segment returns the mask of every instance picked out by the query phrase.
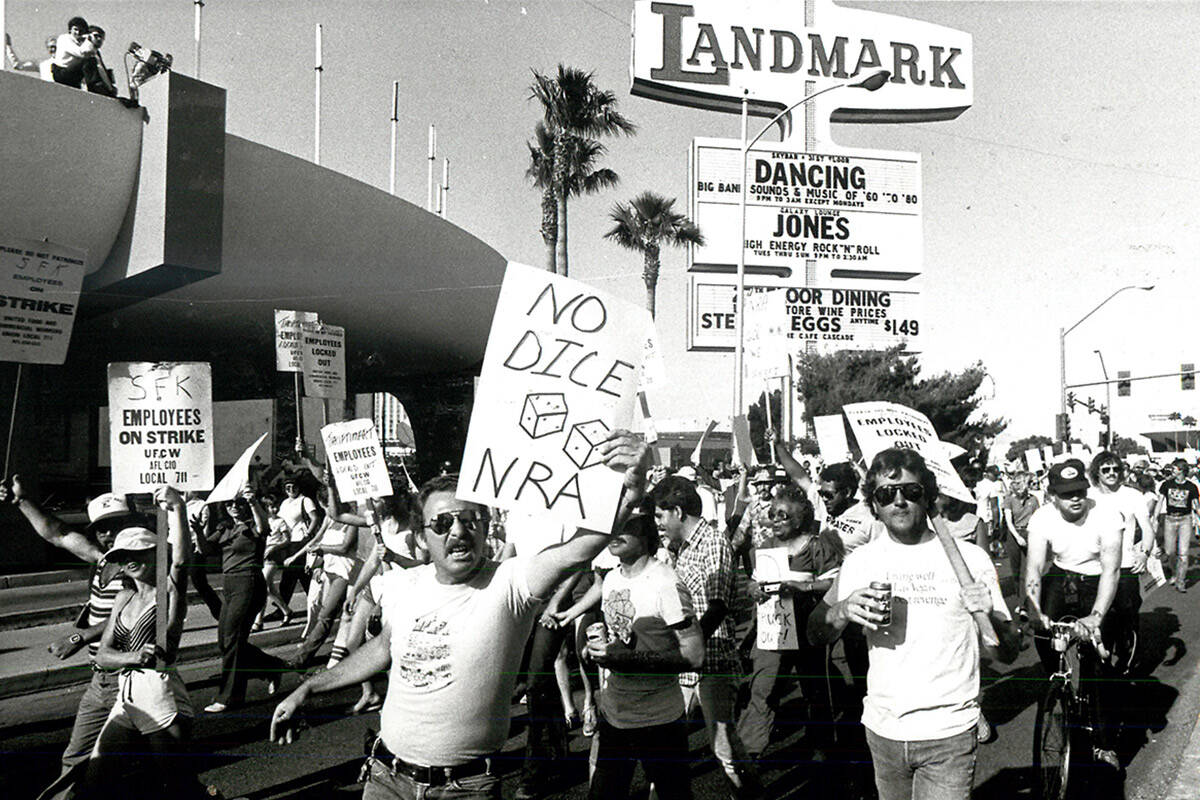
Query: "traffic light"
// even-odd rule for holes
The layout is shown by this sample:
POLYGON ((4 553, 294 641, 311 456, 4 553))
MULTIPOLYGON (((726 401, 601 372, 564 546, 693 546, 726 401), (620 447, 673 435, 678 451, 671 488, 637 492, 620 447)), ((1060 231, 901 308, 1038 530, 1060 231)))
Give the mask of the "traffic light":
POLYGON ((1056 414, 1056 438, 1060 441, 1065 442, 1069 440, 1070 432, 1070 422, 1069 415, 1064 413, 1056 414))
POLYGON ((1075 392, 1067 392, 1067 406, 1069 410, 1073 411, 1076 403, 1077 402, 1075 392))
POLYGON ((1087 408, 1089 413, 1095 413, 1096 411, 1095 401, 1094 398, 1089 397, 1087 401, 1087 408))
POLYGON ((1118 396, 1123 397, 1130 396, 1131 390, 1130 371, 1118 371, 1117 376, 1118 380, 1117 382, 1118 396))
POLYGON ((1185 363, 1181 365, 1181 389, 1186 391, 1195 389, 1195 375, 1194 371, 1195 367, 1194 363, 1185 363))

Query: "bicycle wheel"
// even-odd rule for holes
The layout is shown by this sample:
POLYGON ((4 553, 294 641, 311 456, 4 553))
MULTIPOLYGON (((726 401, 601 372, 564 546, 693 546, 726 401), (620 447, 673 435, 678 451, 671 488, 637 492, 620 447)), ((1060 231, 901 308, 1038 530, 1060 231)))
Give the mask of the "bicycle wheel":
POLYGON ((1039 703, 1034 729, 1033 760, 1036 796, 1042 800, 1064 800, 1067 791, 1071 752, 1071 726, 1072 702, 1067 686, 1055 682, 1039 703))

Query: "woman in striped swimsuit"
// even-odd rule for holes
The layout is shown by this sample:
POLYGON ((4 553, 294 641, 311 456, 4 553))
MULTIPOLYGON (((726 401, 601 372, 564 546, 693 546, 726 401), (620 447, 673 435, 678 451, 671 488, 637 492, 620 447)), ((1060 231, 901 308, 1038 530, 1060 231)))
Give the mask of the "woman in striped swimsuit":
POLYGON ((149 795, 186 797, 200 790, 194 779, 188 780, 187 758, 173 758, 171 764, 164 763, 162 756, 182 756, 194 714, 185 685, 173 667, 186 613, 186 558, 191 551, 182 496, 171 487, 157 491, 154 499, 168 511, 169 558, 167 595, 168 606, 165 650, 156 647, 156 534, 143 527, 122 529, 102 561, 105 573, 119 573, 129 587, 119 593, 101 641, 95 664, 102 669, 119 672, 117 700, 101 732, 89 763, 84 797, 108 797, 126 766, 124 754, 149 749, 159 782, 150 789, 149 795))

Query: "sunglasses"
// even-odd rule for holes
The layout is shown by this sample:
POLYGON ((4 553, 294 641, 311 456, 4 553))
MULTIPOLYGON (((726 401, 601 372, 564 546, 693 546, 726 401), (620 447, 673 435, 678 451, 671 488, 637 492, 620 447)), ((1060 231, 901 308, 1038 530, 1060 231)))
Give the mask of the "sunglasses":
POLYGON ((884 506, 894 503, 898 494, 902 494, 907 502, 919 502, 924 498, 925 494, 923 487, 917 483, 904 483, 887 486, 881 486, 875 489, 871 497, 877 505, 884 506))
POLYGON ((840 493, 835 490, 833 491, 818 491, 818 495, 825 500, 829 500, 834 498, 840 493))
POLYGON ((482 513, 475 509, 463 509, 454 511, 442 512, 435 516, 431 522, 427 523, 424 527, 432 530, 439 535, 445 535, 451 530, 456 519, 466 530, 477 531, 486 519, 482 513))
POLYGON ((791 513, 781 510, 773 510, 768 513, 768 519, 771 521, 786 521, 794 519, 794 517, 791 513))
POLYGON ((1099 468, 1098 472, 1101 474, 1112 474, 1119 473, 1120 469, 1114 465, 1104 466, 1099 468))

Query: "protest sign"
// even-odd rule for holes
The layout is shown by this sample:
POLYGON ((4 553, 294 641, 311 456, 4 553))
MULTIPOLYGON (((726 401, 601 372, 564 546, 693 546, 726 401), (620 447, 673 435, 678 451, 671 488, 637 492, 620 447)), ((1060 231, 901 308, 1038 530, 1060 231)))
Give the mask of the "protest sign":
POLYGON ((850 450, 845 431, 842 414, 817 416, 813 417, 813 425, 821 456, 826 464, 838 463, 845 460, 850 450))
POLYGON ((744 415, 739 415, 732 418, 733 462, 738 465, 751 466, 758 464, 758 459, 751 442, 748 418, 744 415))
POLYGON ((46 364, 63 364, 66 358, 84 275, 85 251, 52 243, 19 238, 1 238, 0 243, 0 361, 46 364))
POLYGON ((787 332, 782 312, 783 298, 780 292, 768 291, 754 293, 747 296, 745 302, 746 316, 745 320, 743 366, 746 385, 756 388, 773 378, 788 374, 787 332))
POLYGON ((952 460, 966 454, 966 449, 955 443, 943 440, 941 444, 949 459, 952 460))
POLYGON ((209 364, 197 362, 134 362, 108 364, 108 386, 112 475, 112 491, 116 493, 149 492, 168 485, 180 490, 207 490, 213 487, 214 476, 211 369, 209 364))
POLYGON ((302 324, 319 322, 316 312, 284 310, 274 309, 276 341, 276 355, 277 371, 292 372, 303 372, 303 339, 302 324))
POLYGON ((249 483, 249 467, 255 453, 266 439, 269 432, 265 432, 242 453, 205 499, 207 504, 231 501, 240 494, 241 489, 249 483))
POLYGON ((1025 459, 1028 470, 1035 473, 1043 470, 1043 461, 1040 448, 1030 448, 1025 451, 1025 459))
POLYGON ((715 429, 717 425, 717 420, 710 420, 700 437, 696 446, 690 455, 689 462, 694 465, 700 465, 702 453, 704 443, 707 438, 715 429))
POLYGON ((494 315, 463 456, 457 497, 503 508, 550 515, 561 523, 606 532, 611 526, 622 485, 622 474, 603 465, 597 447, 613 428, 629 428, 633 420, 645 341, 651 321, 646 310, 573 280, 524 265, 509 262, 494 315))
POLYGON ((866 402, 843 406, 843 412, 850 424, 865 460, 869 463, 881 451, 891 448, 903 448, 917 450, 936 477, 939 490, 946 495, 971 503, 975 502, 974 496, 964 484, 951 464, 947 453, 932 424, 924 414, 899 404, 887 402, 866 402))
POLYGON ((303 322, 302 326, 303 346, 302 353, 305 393, 308 397, 346 399, 345 354, 345 331, 342 327, 315 322, 303 322))
POLYGON ((394 493, 391 484, 378 434, 372 419, 355 419, 326 425, 321 430, 328 465, 332 469, 338 492, 344 500, 365 500, 370 498, 389 496, 394 493))
MULTIPOLYGON (((773 651, 798 649, 797 623, 792 598, 773 594, 757 605, 757 645, 760 649, 773 651)), ((755 551, 755 566, 754 579, 763 587, 788 579, 802 579, 811 580, 811 575, 790 572, 787 547, 762 548, 755 551)))

